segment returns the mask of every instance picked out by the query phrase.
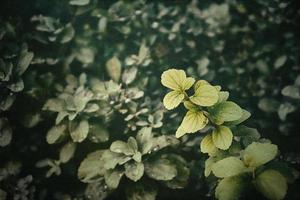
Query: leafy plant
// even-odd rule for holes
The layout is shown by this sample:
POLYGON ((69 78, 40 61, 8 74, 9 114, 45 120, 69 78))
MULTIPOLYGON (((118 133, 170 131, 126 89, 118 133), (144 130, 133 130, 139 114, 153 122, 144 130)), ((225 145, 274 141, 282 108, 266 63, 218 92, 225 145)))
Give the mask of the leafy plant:
MULTIPOLYGON (((287 191, 287 178, 275 169, 264 167, 267 163, 271 161, 278 155, 278 146, 262 140, 257 137, 252 137, 252 142, 248 145, 244 145, 241 141, 248 135, 240 130, 241 123, 250 118, 250 113, 242 109, 234 102, 228 100, 230 94, 226 91, 221 91, 221 86, 213 86, 204 80, 200 80, 195 83, 194 78, 186 78, 186 74, 183 70, 171 69, 164 72, 161 77, 161 83, 167 87, 178 91, 176 95, 169 95, 175 92, 173 91, 167 94, 164 99, 164 104, 167 109, 172 109, 183 103, 185 108, 188 110, 181 124, 178 128, 176 133, 176 137, 181 137, 188 133, 195 133, 200 131, 209 125, 211 130, 201 141, 200 148, 202 153, 208 153, 209 157, 205 162, 205 176, 208 177, 212 172, 217 178, 221 178, 215 190, 215 195, 217 199, 226 200, 237 198, 244 189, 251 183, 266 197, 273 200, 280 199, 284 199, 287 191), (194 94, 189 97, 185 91, 192 87, 193 85, 194 94)), ((247 129, 247 127, 242 127, 242 129, 247 129)))

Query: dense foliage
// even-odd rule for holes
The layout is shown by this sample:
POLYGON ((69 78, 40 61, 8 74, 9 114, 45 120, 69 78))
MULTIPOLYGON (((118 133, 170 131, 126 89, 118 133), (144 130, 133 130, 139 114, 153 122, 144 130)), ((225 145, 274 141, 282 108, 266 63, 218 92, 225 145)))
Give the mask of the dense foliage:
POLYGON ((299 35, 298 29, 300 16, 296 1, 263 0, 249 1, 226 0, 210 1, 154 1, 36 0, 30 1, 13 0, 0 3, 0 36, 0 199, 95 199, 126 199, 130 200, 175 199, 298 199, 300 152, 298 147, 299 139, 299 102, 300 98, 299 35), (167 86, 170 90, 165 96, 167 86))

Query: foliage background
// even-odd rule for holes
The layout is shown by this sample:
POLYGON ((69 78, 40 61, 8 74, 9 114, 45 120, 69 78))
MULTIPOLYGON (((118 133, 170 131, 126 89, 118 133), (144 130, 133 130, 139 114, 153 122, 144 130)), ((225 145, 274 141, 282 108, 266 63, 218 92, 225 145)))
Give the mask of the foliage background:
MULTIPOLYGON (((1 58, 9 60, 16 66, 27 43, 28 51, 35 53, 29 67, 24 74, 13 75, 10 81, 1 81, 1 120, 1 131, 12 130, 12 139, 9 145, 1 147, 1 173, 7 174, 12 165, 17 169, 8 176, 2 175, 0 188, 16 199, 25 196, 29 199, 44 198, 53 198, 62 199, 61 194, 69 195, 73 198, 85 198, 85 184, 77 179, 77 168, 86 155, 96 149, 108 148, 114 140, 127 140, 130 134, 135 134, 134 127, 138 121, 146 121, 149 114, 158 111, 164 112, 163 125, 157 129, 158 134, 173 135, 181 119, 177 113, 165 113, 160 103, 165 92, 160 83, 160 76, 163 71, 171 67, 182 68, 191 76, 207 80, 231 92, 229 97, 253 114, 247 123, 252 127, 256 127, 262 135, 278 145, 281 152, 280 158, 299 170, 300 159, 299 142, 299 101, 300 97, 299 54, 299 8, 296 1, 278 1, 274 0, 238 1, 231 0, 221 1, 84 1, 37 0, 25 1, 13 0, 1 2, 1 13, 0 46, 1 58), (126 115, 121 114, 115 106, 112 116, 101 116, 101 123, 108 129, 109 141, 92 144, 86 141, 77 146, 76 155, 66 164, 62 166, 62 175, 45 178, 46 168, 39 169, 35 167, 37 162, 46 158, 57 159, 62 144, 48 145, 45 138, 48 131, 55 123, 56 114, 42 109, 48 99, 57 97, 59 85, 66 87, 65 79, 70 73, 78 77, 84 71, 89 79, 96 78, 102 81, 118 79, 118 72, 108 72, 105 63, 115 55, 121 63, 122 74, 133 66, 138 70, 132 87, 139 89, 129 98, 134 99, 139 91, 143 91, 143 97, 136 99, 137 105, 142 107, 144 102, 149 111, 136 118, 126 121, 126 115), (16 98, 12 106, 6 109, 2 106, 13 94, 16 98), (20 76, 24 81, 24 90, 12 90, 12 85, 20 88, 20 76), (139 56, 138 53, 143 47, 146 54, 139 56), (82 1, 84 5, 73 5, 82 1), (129 134, 124 134, 128 129, 129 134)), ((186 159, 191 169, 191 176, 185 189, 174 191, 159 183, 158 199, 182 199, 187 196, 191 199, 212 199, 212 189, 203 176, 203 163, 205 159, 199 151, 198 145, 199 137, 196 137, 180 144, 180 148, 169 148, 163 151, 179 154, 186 159)), ((299 199, 298 189, 299 179, 289 187, 287 199, 299 199)), ((109 199, 124 199, 124 188, 128 183, 124 180, 109 199)), ((263 199, 260 195, 250 189, 243 199, 263 199)))

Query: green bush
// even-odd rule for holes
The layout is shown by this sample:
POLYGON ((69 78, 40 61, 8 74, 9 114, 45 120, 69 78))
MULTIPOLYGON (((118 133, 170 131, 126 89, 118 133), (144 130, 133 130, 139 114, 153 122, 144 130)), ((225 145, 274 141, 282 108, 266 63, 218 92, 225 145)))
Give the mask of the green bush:
POLYGON ((133 200, 150 199, 298 199, 300 153, 298 146, 300 84, 299 51, 299 14, 296 1, 258 0, 253 2, 232 0, 204 1, 155 1, 39 0, 27 1, 14 0, 0 3, 0 156, 0 199, 128 199, 133 200), (166 94, 165 86, 171 90, 166 94))

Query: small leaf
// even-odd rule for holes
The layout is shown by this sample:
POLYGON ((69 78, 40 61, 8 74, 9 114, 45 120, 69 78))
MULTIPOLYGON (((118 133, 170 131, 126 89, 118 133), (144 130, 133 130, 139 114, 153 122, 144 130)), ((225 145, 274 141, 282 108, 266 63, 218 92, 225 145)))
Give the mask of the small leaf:
POLYGON ((27 69, 34 56, 33 52, 30 52, 24 51, 22 52, 21 52, 18 63, 17 64, 16 72, 18 75, 22 75, 27 69))
POLYGON ((70 0, 69 3, 70 5, 83 6, 89 4, 90 0, 70 0))
POLYGON ((202 139, 202 140, 200 144, 200 148, 201 152, 206 153, 212 154, 216 152, 217 150, 217 149, 213 141, 211 134, 207 135, 202 139))
POLYGON ((278 172, 274 170, 267 170, 259 174, 254 183, 257 189, 267 198, 273 200, 280 200, 284 199, 285 195, 286 195, 288 186, 287 185, 286 179, 278 172))
POLYGON ((126 156, 125 154, 117 153, 113 152, 109 150, 108 150, 103 153, 103 157, 104 165, 103 165, 105 169, 114 169, 118 164, 121 165, 122 165, 132 159, 130 156, 126 156))
POLYGON ((277 69, 284 65, 287 59, 287 56, 285 55, 283 55, 278 58, 276 60, 274 64, 275 69, 277 69))
POLYGON ((189 110, 198 110, 198 106, 192 103, 191 101, 187 100, 188 101, 184 101, 184 107, 189 110))
POLYGON ((217 103, 219 97, 218 92, 215 88, 216 87, 211 86, 208 82, 201 80, 195 84, 195 94, 191 97, 190 98, 191 101, 196 104, 202 106, 211 106, 217 103))
POLYGON ((228 100, 229 96, 229 92, 225 91, 220 91, 218 95, 219 95, 218 103, 226 102, 228 100))
POLYGON ((125 164, 125 174, 127 177, 135 182, 137 181, 143 176, 144 172, 144 165, 143 163, 133 162, 129 162, 125 164))
POLYGON ((121 179, 124 174, 124 172, 120 170, 108 170, 104 175, 105 181, 108 187, 108 188, 113 189, 117 188, 121 179))
POLYGON ((138 131, 136 138, 136 139, 138 143, 139 149, 142 154, 145 154, 149 152, 152 147, 153 143, 152 138, 153 138, 152 129, 151 127, 143 127, 142 129, 138 131))
POLYGON ((242 110, 238 105, 233 102, 229 101, 225 101, 227 102, 220 103, 216 105, 211 109, 210 110, 210 115, 215 123, 219 125, 224 123, 225 122, 239 120, 242 116, 242 110))
POLYGON ((213 131, 212 135, 212 139, 215 146, 220 149, 225 150, 229 148, 232 143, 233 135, 231 131, 228 127, 224 126, 219 126, 213 131))
POLYGON ((205 177, 208 177, 211 173, 213 164, 216 162, 216 158, 214 157, 209 157, 205 162, 205 169, 204 173, 205 177))
POLYGON ((300 99, 300 87, 298 87, 293 85, 289 85, 289 86, 284 87, 281 92, 282 94, 282 95, 292 98, 296 99, 300 99))
POLYGON ((229 200, 238 199, 239 196, 243 187, 243 182, 240 177, 236 176, 234 177, 230 177, 222 179, 218 184, 215 191, 215 197, 219 200, 229 200))
POLYGON ((54 144, 56 142, 65 135, 66 125, 62 124, 63 125, 57 125, 53 127, 47 132, 46 139, 48 144, 54 144))
POLYGON ((164 72, 163 73, 161 77, 161 83, 166 87, 176 91, 181 91, 188 90, 194 84, 195 80, 192 78, 187 78, 185 72, 182 70, 172 69, 170 69, 164 72))
POLYGON ((126 155, 132 155, 134 154, 134 150, 131 148, 129 146, 126 142, 118 140, 116 141, 115 141, 111 144, 110 149, 112 152, 125 154, 126 155))
POLYGON ((10 127, 7 119, 5 118, 0 118, 0 147, 3 147, 9 145, 12 139, 12 131, 11 127, 10 127))
POLYGON ((143 185, 139 184, 135 184, 131 187, 127 187, 126 189, 126 196, 127 200, 155 200, 157 195, 157 190, 154 186, 153 188, 153 184, 145 184, 143 185))
POLYGON ((175 108, 181 103, 184 98, 185 97, 183 93, 179 91, 172 91, 168 93, 164 96, 163 103, 166 108, 166 109, 170 110, 175 108))
MULTIPOLYGON (((204 114, 203 112, 199 111, 189 110, 185 116, 179 128, 178 127, 178 131, 182 131, 186 133, 194 133, 202 129, 207 125, 208 121, 208 120, 204 114)), ((177 138, 183 134, 181 134, 175 133, 177 138)))
POLYGON ((148 176, 153 179, 158 180, 162 180, 164 181, 173 179, 177 174, 176 166, 172 164, 169 160, 161 158, 154 161, 146 162, 145 165, 145 171, 148 176))
POLYGON ((71 131, 70 135, 71 135, 72 140, 75 142, 79 142, 79 143, 83 141, 87 136, 89 131, 89 124, 87 120, 82 120, 76 128, 75 130, 71 131))
POLYGON ((296 109, 296 107, 292 104, 288 102, 284 102, 286 103, 281 104, 278 110, 278 114, 280 119, 283 121, 285 121, 288 114, 294 112, 296 109))
POLYGON ((228 157, 226 158, 221 160, 212 165, 212 171, 216 177, 223 178, 230 177, 243 173, 246 168, 243 162, 239 159, 235 157, 228 157))
POLYGON ((226 124, 224 125, 231 126, 240 124, 245 121, 249 118, 250 118, 251 114, 251 113, 246 110, 242 109, 242 117, 240 119, 233 121, 224 123, 226 124))
POLYGON ((122 75, 122 81, 127 85, 133 82, 135 79, 138 71, 136 67, 132 67, 128 69, 125 69, 122 75))
POLYGON ((113 57, 109 60, 106 63, 106 69, 108 74, 111 78, 113 81, 118 82, 120 78, 121 74, 121 64, 120 60, 116 57, 115 56, 113 57))
POLYGON ((273 144, 265 143, 260 143, 254 142, 248 146, 247 147, 244 151, 243 155, 244 163, 248 166, 253 167, 257 167, 262 165, 272 160, 276 157, 278 150, 277 146, 273 144))
POLYGON ((72 142, 68 142, 68 143, 64 145, 62 149, 60 151, 59 158, 60 162, 65 163, 67 163, 73 156, 75 152, 76 148, 76 144, 72 142))
POLYGON ((99 124, 92 124, 91 126, 91 123, 89 129, 89 133, 88 135, 90 140, 93 142, 97 143, 104 142, 108 141, 109 137, 109 134, 107 129, 101 125, 99 124))

